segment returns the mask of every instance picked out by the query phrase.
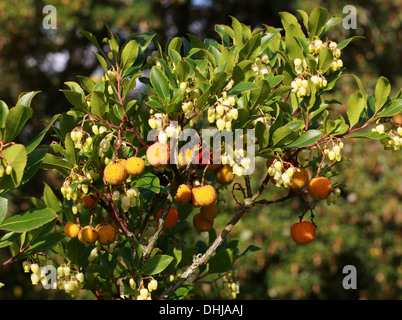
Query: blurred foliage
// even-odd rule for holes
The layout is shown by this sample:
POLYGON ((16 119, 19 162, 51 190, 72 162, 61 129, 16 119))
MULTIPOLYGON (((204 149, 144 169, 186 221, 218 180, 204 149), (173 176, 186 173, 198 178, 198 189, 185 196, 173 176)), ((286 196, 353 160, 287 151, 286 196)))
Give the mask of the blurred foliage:
MULTIPOLYGON (((335 205, 319 204, 314 212, 318 227, 316 241, 306 246, 296 246, 290 239, 289 228, 303 209, 303 204, 295 201, 282 205, 276 205, 251 211, 236 227, 229 238, 239 238, 239 246, 245 248, 252 243, 262 249, 243 259, 239 268, 240 290, 239 298, 244 299, 364 299, 402 299, 401 230, 402 216, 401 153, 383 153, 381 144, 375 142, 355 143, 351 140, 345 143, 353 163, 346 162, 341 165, 337 182, 348 185, 335 205), (357 266, 358 290, 343 290, 342 285, 342 267, 348 264, 357 266)), ((280 24, 278 12, 302 9, 308 12, 316 6, 323 6, 332 14, 342 14, 343 7, 351 2, 318 0, 306 1, 222 0, 71 0, 9 0, 0 2, 0 99, 11 105, 23 91, 43 90, 34 103, 35 116, 19 138, 24 143, 41 131, 45 125, 41 121, 66 110, 66 101, 60 90, 65 81, 74 80, 76 74, 88 76, 96 72, 97 63, 90 51, 95 49, 77 32, 84 30, 91 32, 99 39, 106 35, 105 22, 123 38, 133 32, 143 32, 149 29, 157 31, 162 41, 171 36, 182 36, 189 32, 202 37, 215 37, 214 24, 230 24, 230 15, 253 27, 265 24, 276 26, 280 24), (57 30, 42 29, 43 8, 47 3, 57 8, 57 30)), ((357 30, 344 30, 340 24, 330 36, 337 41, 356 35, 363 35, 365 39, 351 43, 342 58, 347 69, 361 77, 368 94, 372 94, 368 88, 374 88, 374 82, 381 74, 389 79, 395 91, 402 87, 401 63, 402 59, 402 6, 399 0, 370 0, 352 2, 357 10, 357 30)), ((0 299, 32 299, 61 298, 41 289, 39 293, 31 284, 19 263, 3 268, 0 278, 15 277, 15 286, 0 289, 0 299)), ((42 192, 44 179, 53 186, 58 185, 51 174, 40 173, 33 183, 11 194, 15 198, 14 211, 26 210, 27 202, 20 197, 34 195, 35 190, 42 192)), ((356 88, 344 77, 338 84, 341 88, 338 99, 351 94, 356 88)), ((217 232, 221 229, 234 205, 228 192, 229 206, 217 223, 217 232)), ((275 194, 278 190, 272 184, 267 192, 275 194)), ((252 179, 258 179, 261 175, 258 169, 252 179)), ((339 112, 344 112, 344 106, 339 108, 339 112)), ((258 168, 266 168, 263 162, 258 168)), ((207 284, 203 289, 211 290, 207 284)))

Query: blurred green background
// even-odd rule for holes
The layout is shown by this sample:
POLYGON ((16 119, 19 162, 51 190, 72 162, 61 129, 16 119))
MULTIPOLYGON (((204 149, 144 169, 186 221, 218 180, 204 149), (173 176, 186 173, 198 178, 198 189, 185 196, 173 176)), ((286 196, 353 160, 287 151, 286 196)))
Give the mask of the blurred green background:
MULTIPOLYGON (((69 110, 69 105, 60 90, 66 81, 75 81, 75 75, 91 76, 98 71, 98 64, 91 51, 95 49, 78 32, 82 30, 91 31, 99 40, 106 36, 105 21, 123 40, 131 33, 155 30, 163 44, 170 36, 185 36, 188 32, 201 37, 216 38, 214 24, 231 24, 230 15, 255 28, 264 24, 280 27, 278 12, 301 9, 309 12, 316 6, 326 7, 330 14, 342 14, 343 6, 353 4, 357 10, 357 29, 345 30, 340 23, 329 36, 336 42, 355 35, 362 35, 364 39, 351 43, 341 55, 348 73, 355 73, 361 78, 368 93, 372 94, 378 77, 382 75, 390 79, 394 94, 402 87, 402 5, 399 0, 337 1, 314 1, 217 0, 8 0, 0 2, 0 99, 12 107, 22 91, 42 90, 33 102, 34 115, 18 140, 24 144, 41 131, 52 115, 69 110), (48 3, 57 9, 57 30, 45 30, 41 24, 47 13, 41 12, 48 3)), ((236 226, 229 238, 238 238, 240 251, 250 244, 260 246, 260 250, 239 261, 238 266, 240 285, 239 299, 402 299, 402 229, 402 153, 384 152, 379 142, 346 140, 344 154, 353 161, 341 163, 336 181, 348 185, 334 205, 319 204, 316 209, 317 239, 307 246, 296 246, 290 239, 289 229, 303 209, 297 201, 253 210, 236 226), (344 290, 342 268, 349 263, 357 268, 357 290, 344 290)), ((0 299, 37 299, 64 298, 56 293, 33 287, 19 262, 0 269, 0 282, 7 283, 0 291, 0 299)), ((10 215, 27 209, 23 196, 41 196, 44 181, 55 188, 60 188, 60 182, 49 172, 40 172, 33 181, 10 194, 13 204, 10 209, 10 215)), ((349 77, 344 77, 338 82, 333 98, 343 101, 357 89, 349 77)), ((228 212, 222 212, 216 223, 218 233, 233 210, 233 202, 227 194, 228 212)), ((264 196, 276 198, 281 191, 271 184, 264 196)), ((260 162, 252 181, 256 185, 266 164, 260 162)), ((9 251, 0 249, 0 263, 6 259, 9 251)), ((336 111, 345 113, 345 104, 336 111)), ((213 290, 208 297, 218 298, 213 290)), ((210 290, 209 285, 204 285, 205 292, 210 290)))

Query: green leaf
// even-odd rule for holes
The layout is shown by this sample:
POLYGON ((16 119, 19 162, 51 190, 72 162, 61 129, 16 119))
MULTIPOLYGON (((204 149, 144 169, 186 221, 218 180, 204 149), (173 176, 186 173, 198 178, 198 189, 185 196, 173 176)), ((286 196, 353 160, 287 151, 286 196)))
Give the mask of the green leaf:
POLYGON ((137 58, 139 50, 138 43, 134 40, 130 40, 124 47, 121 54, 121 63, 120 61, 121 69, 123 70, 130 67, 134 63, 137 58))
POLYGON ((377 115, 374 120, 385 117, 390 117, 396 114, 401 113, 402 113, 402 99, 395 99, 397 100, 393 100, 388 106, 384 108, 384 110, 377 115))
POLYGON ((159 193, 160 191, 160 181, 158 177, 153 174, 149 172, 150 173, 145 173, 140 176, 139 177, 135 182, 134 185, 136 187, 140 187, 148 189, 155 193, 159 193))
POLYGON ((10 109, 8 114, 5 120, 5 124, 4 141, 7 142, 12 142, 18 135, 24 127, 27 120, 32 117, 33 112, 31 108, 23 105, 17 105, 10 109))
POLYGON ((76 107, 80 110, 85 112, 87 107, 87 106, 84 99, 84 95, 81 93, 76 91, 70 90, 60 90, 71 104, 76 107))
POLYGON ((348 136, 350 138, 358 138, 373 139, 377 140, 386 138, 390 137, 385 133, 381 134, 377 132, 369 131, 370 132, 362 133, 355 133, 348 136))
POLYGON ((32 178, 40 168, 46 154, 47 150, 43 148, 44 149, 38 149, 34 150, 27 155, 27 162, 22 179, 21 180, 20 185, 24 184, 32 178))
POLYGON ((349 122, 350 128, 352 128, 359 120, 361 114, 365 107, 365 104, 361 93, 359 92, 355 92, 357 93, 352 94, 349 99, 347 105, 347 114, 349 122))
POLYGON ((57 215, 55 211, 49 208, 43 208, 39 209, 34 209, 27 211, 22 214, 12 216, 4 221, 0 225, 0 230, 5 230, 15 232, 20 232, 18 233, 29 231, 40 227, 56 218, 57 215))
POLYGON ((166 255, 159 255, 151 258, 138 270, 138 273, 142 275, 152 275, 157 274, 161 272, 172 262, 174 258, 172 256, 166 255))
POLYGON ((292 142, 297 137, 297 133, 288 127, 286 126, 282 126, 275 130, 272 135, 272 139, 273 147, 278 147, 283 146, 292 142))
POLYGON ((342 41, 337 44, 337 48, 341 50, 347 46, 351 41, 354 41, 359 39, 363 39, 365 37, 361 36, 353 36, 353 37, 346 39, 342 41))
POLYGON ((5 219, 8 209, 8 199, 3 197, 0 197, 0 224, 5 219))
MULTIPOLYGON (((13 189, 18 187, 22 179, 27 161, 27 153, 25 147, 21 144, 14 144, 3 151, 2 156, 8 160, 11 165, 13 169, 11 175, 4 175, 2 180, 0 180, 0 189, 13 189)), ((4 167, 4 160, 2 162, 4 167)))
POLYGON ((331 66, 333 59, 333 54, 331 50, 329 48, 325 47, 320 51, 318 61, 318 69, 322 72, 320 73, 325 73, 331 66))
POLYGON ((155 67, 153 67, 151 71, 150 78, 151 83, 155 91, 155 92, 162 101, 164 101, 170 97, 169 81, 168 80, 161 70, 155 67))
POLYGON ((85 249, 85 245, 81 243, 78 239, 79 238, 73 238, 66 243, 66 253, 68 258, 71 262, 72 264, 79 265, 84 255, 85 249))
POLYGON ((245 60, 252 60, 252 61, 256 59, 259 53, 259 49, 261 44, 261 34, 259 34, 254 36, 248 40, 240 51, 239 54, 239 62, 245 60))
POLYGON ((322 137, 323 133, 317 130, 310 130, 305 132, 300 136, 293 142, 285 147, 289 148, 300 148, 313 144, 319 140, 322 137))
POLYGON ((72 167, 71 163, 61 158, 47 152, 41 164, 40 168, 46 170, 56 169, 62 171, 60 172, 70 171, 72 167))
POLYGON ((323 30, 325 26, 327 15, 327 9, 318 7, 314 9, 313 10, 310 14, 308 25, 307 29, 309 37, 311 41, 314 40, 315 37, 320 35, 323 30))
POLYGON ((52 209, 56 212, 58 212, 62 210, 62 203, 54 193, 52 189, 48 184, 44 183, 45 187, 44 188, 43 196, 44 202, 47 207, 52 209))
POLYGON ((22 93, 18 98, 16 105, 22 105, 28 107, 30 107, 32 100, 35 96, 35 95, 39 93, 41 91, 33 91, 26 93, 22 93))
POLYGON ((3 129, 5 127, 6 119, 7 116, 9 112, 9 109, 7 105, 4 101, 0 100, 0 129, 3 129))
POLYGON ((0 248, 3 248, 15 243, 18 241, 22 234, 20 233, 8 232, 10 233, 7 233, 3 236, 0 239, 0 248))
POLYGON ((252 82, 243 82, 239 83, 227 92, 228 95, 237 95, 243 92, 249 91, 254 89, 258 89, 259 87, 258 85, 252 82))
POLYGON ((384 77, 380 77, 377 82, 375 89, 375 110, 377 110, 381 108, 386 102, 391 91, 391 86, 389 80, 384 77))
POLYGON ((60 116, 60 114, 55 114, 57 115, 54 115, 47 125, 37 136, 27 147, 26 149, 28 154, 34 150, 41 142, 49 129, 60 116))
POLYGON ((225 248, 216 253, 213 257, 210 258, 208 264, 209 264, 209 268, 208 270, 209 274, 216 273, 220 273, 225 272, 231 268, 236 258, 236 248, 225 248))
POLYGON ((258 141, 260 149, 262 149, 266 147, 268 145, 269 141, 269 132, 264 122, 258 121, 256 125, 255 131, 255 135, 258 141))
POLYGON ((73 143, 70 133, 66 134, 65 139, 66 157, 68 162, 74 165, 77 163, 77 158, 76 151, 74 145, 74 141, 73 143))
POLYGON ((91 97, 90 101, 91 105, 91 110, 94 115, 100 117, 98 118, 103 118, 103 116, 107 110, 108 106, 108 104, 106 96, 104 92, 98 91, 94 91, 91 93, 91 97))
POLYGON ((261 248, 254 245, 249 245, 244 251, 244 252, 239 255, 242 256, 246 256, 251 253, 256 251, 261 250, 261 248))

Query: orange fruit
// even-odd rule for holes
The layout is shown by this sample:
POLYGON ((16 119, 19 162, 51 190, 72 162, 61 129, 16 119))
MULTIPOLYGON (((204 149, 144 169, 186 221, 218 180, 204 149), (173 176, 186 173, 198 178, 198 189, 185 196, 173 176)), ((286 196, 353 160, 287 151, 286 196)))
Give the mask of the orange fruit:
POLYGON ((302 221, 304 222, 299 222, 292 225, 291 230, 291 236, 294 241, 298 244, 306 244, 310 242, 314 239, 316 231, 315 227, 312 222, 306 221, 302 221))
POLYGON ((122 183, 127 177, 127 172, 125 167, 123 164, 116 162, 115 163, 111 162, 105 167, 104 172, 104 177, 107 183, 111 184, 112 185, 118 185, 122 183))
POLYGON ((303 168, 297 168, 291 179, 289 187, 294 190, 300 190, 306 187, 307 184, 309 180, 309 175, 307 170, 303 168))
POLYGON ((98 196, 95 194, 91 194, 89 195, 85 195, 83 198, 82 196, 83 208, 87 209, 91 209, 96 208, 98 199, 98 196))
POLYGON ((96 230, 90 226, 85 226, 87 227, 82 228, 79 233, 78 236, 79 241, 84 244, 94 244, 98 239, 98 234, 96 230))
MULTIPOLYGON (((177 209, 173 207, 172 206, 169 210, 164 223, 163 228, 166 229, 174 227, 178 222, 178 220, 179 218, 177 209)), ((163 208, 161 208, 157 210, 155 214, 155 219, 158 221, 160 218, 162 214, 163 208)))
POLYGON ((201 217, 205 220, 213 220, 217 216, 218 210, 216 205, 212 204, 212 205, 201 207, 200 213, 201 217))
POLYGON ((175 202, 178 204, 183 205, 189 202, 192 198, 192 193, 190 187, 185 184, 183 184, 179 186, 175 197, 175 202))
POLYGON ((129 175, 138 175, 144 172, 145 168, 145 163, 143 159, 138 157, 130 157, 126 162, 126 169, 129 175))
POLYGON ((76 224, 72 222, 68 222, 65 226, 64 228, 64 232, 68 237, 72 238, 76 238, 78 235, 80 231, 80 227, 76 224))
POLYGON ((402 125, 402 113, 398 113, 400 114, 396 114, 392 117, 393 119, 394 124, 397 124, 402 125))
POLYGON ((98 242, 104 245, 108 245, 112 243, 116 240, 117 234, 116 229, 112 224, 108 223, 102 223, 97 225, 95 229, 98 234, 98 242))
POLYGON ((200 187, 196 187, 192 189, 192 203, 194 207, 197 207, 208 206, 214 203, 217 199, 217 195, 216 191, 214 187, 210 185, 205 185, 207 186, 200 187))
POLYGON ((155 142, 155 143, 148 147, 146 152, 146 156, 149 163, 153 166, 158 167, 165 166, 169 163, 170 157, 170 148, 168 144, 164 143, 155 142))
POLYGON ((196 230, 200 232, 206 232, 212 229, 213 228, 214 220, 205 220, 201 215, 201 213, 198 213, 194 216, 193 220, 193 224, 196 230))
POLYGON ((222 166, 214 172, 214 176, 216 181, 221 184, 225 184, 224 185, 232 183, 235 177, 233 173, 233 168, 229 165, 224 165, 222 166))
POLYGON ((332 191, 332 185, 329 179, 325 177, 317 177, 319 178, 314 178, 310 180, 307 187, 309 195, 315 200, 322 200, 328 198, 332 191))

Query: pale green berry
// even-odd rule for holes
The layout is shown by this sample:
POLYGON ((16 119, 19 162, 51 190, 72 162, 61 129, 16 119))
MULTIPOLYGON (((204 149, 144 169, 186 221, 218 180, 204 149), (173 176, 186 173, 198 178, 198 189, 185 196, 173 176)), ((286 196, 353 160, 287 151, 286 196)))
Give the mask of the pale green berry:
POLYGON ((401 136, 402 136, 402 127, 398 127, 397 130, 398 135, 401 136))
POLYGON ((5 171, 4 167, 0 164, 0 178, 3 177, 5 171))
POLYGON ((294 61, 295 67, 298 67, 302 65, 302 60, 298 58, 297 57, 294 61))

